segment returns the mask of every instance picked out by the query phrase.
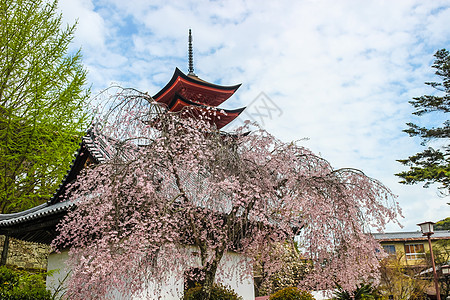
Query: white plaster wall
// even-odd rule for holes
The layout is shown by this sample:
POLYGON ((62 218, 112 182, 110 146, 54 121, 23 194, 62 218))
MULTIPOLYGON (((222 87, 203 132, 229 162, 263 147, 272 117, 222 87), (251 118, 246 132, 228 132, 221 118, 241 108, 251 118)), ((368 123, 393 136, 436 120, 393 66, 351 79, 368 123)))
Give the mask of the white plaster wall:
POLYGON ((249 260, 249 259, 242 255, 233 252, 229 252, 224 254, 224 255, 218 269, 218 274, 216 277, 216 282, 219 282, 227 286, 229 286, 239 295, 245 300, 255 300, 254 290, 253 273, 253 269, 249 260))
POLYGON ((47 272, 52 271, 51 276, 49 274, 46 279, 46 286, 49 291, 53 294, 58 291, 57 295, 62 296, 65 291, 65 285, 68 275, 69 271, 66 267, 65 262, 68 257, 68 250, 64 250, 60 253, 53 252, 49 254, 47 264, 47 272))
MULTIPOLYGON (((150 299, 155 299, 180 300, 183 295, 184 285, 183 274, 171 272, 173 273, 166 279, 164 283, 156 283, 150 279, 148 283, 147 282, 147 287, 143 290, 141 294, 137 295, 132 298, 133 300, 150 299)), ((123 300, 120 298, 115 298, 118 300, 123 300)))
MULTIPOLYGON (((239 254, 233 253, 225 253, 219 266, 216 278, 216 281, 226 286, 230 286, 239 295, 245 300, 254 300, 254 289, 253 278, 251 275, 251 267, 248 259, 239 254)), ((134 300, 147 299, 157 299, 178 300, 183 296, 184 282, 184 271, 180 270, 172 272, 166 282, 159 284, 154 282, 150 279, 146 287, 142 293, 133 297, 134 300)), ((47 276, 47 288, 53 293, 57 288, 64 290, 64 280, 69 272, 65 266, 65 262, 68 257, 68 250, 65 250, 60 253, 52 253, 49 255, 47 269, 49 271, 54 270, 52 276, 47 276)), ((119 300, 124 299, 129 299, 129 297, 124 297, 114 296, 115 292, 111 291, 114 299, 119 300)), ((200 261, 194 259, 192 267, 200 266, 200 261)), ((196 252, 192 246, 191 253, 196 252)))

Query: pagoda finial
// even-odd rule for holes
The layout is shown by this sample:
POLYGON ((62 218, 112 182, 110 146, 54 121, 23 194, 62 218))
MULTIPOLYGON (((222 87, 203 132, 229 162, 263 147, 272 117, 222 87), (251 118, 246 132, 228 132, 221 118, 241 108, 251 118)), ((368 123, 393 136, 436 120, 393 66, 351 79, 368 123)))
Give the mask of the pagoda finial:
POLYGON ((193 75, 195 76, 194 70, 193 59, 193 53, 192 42, 192 38, 191 29, 189 29, 189 42, 188 49, 189 63, 189 67, 188 71, 189 71, 188 75, 193 75))

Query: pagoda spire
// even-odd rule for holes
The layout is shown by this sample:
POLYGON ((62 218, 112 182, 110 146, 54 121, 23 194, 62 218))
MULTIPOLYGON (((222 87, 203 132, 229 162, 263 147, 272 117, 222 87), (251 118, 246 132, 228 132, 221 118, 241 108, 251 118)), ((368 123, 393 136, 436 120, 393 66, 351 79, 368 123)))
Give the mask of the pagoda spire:
POLYGON ((189 110, 189 114, 184 114, 185 116, 200 119, 204 119, 215 125, 219 130, 238 117, 244 108, 231 110, 227 109, 222 109, 217 106, 221 104, 234 94, 240 85, 228 86, 224 86, 213 84, 199 78, 194 72, 192 37, 192 30, 189 28, 188 59, 188 74, 186 75, 177 68, 176 68, 171 80, 158 93, 153 96, 154 101, 158 102, 163 105, 168 111, 176 113, 185 110, 189 110))
POLYGON ((192 38, 191 29, 189 29, 189 37, 188 52, 189 62, 188 75, 192 75, 195 76, 194 69, 193 59, 193 55, 192 38))

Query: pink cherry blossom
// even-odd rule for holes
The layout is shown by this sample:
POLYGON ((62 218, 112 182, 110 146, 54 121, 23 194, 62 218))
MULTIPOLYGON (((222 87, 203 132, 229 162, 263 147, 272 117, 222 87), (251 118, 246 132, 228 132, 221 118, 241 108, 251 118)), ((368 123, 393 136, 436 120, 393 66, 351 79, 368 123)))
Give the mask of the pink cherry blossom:
MULTIPOLYGON (((112 97, 103 118, 96 121, 97 142, 106 141, 106 149, 110 156, 105 162, 83 170, 67 194, 67 198, 76 201, 76 208, 70 212, 58 226, 59 235, 52 244, 57 249, 70 247, 68 263, 72 271, 68 286, 71 299, 107 298, 113 288, 126 296, 138 293, 150 277, 164 281, 172 270, 188 268, 193 255, 188 255, 185 245, 197 246, 200 258, 204 293, 206 300, 213 281, 228 275, 218 271, 218 265, 227 251, 241 252, 249 260, 266 260, 268 272, 276 271, 280 266, 267 250, 277 243, 292 243, 294 236, 298 235, 302 252, 300 257, 310 262, 311 268, 301 284, 303 289, 328 289, 338 283, 345 289, 352 289, 363 280, 376 280, 379 255, 376 250, 379 246, 368 232, 371 227, 381 231, 389 220, 395 222, 400 210, 390 190, 378 181, 355 169, 333 169, 330 163, 296 142, 284 143, 257 125, 247 122, 232 135, 220 132, 210 125, 205 115, 200 118, 193 118, 188 109, 176 114, 167 112, 152 101, 149 96, 135 91, 125 90, 112 97)), ((251 266, 242 272, 252 277, 251 266)))

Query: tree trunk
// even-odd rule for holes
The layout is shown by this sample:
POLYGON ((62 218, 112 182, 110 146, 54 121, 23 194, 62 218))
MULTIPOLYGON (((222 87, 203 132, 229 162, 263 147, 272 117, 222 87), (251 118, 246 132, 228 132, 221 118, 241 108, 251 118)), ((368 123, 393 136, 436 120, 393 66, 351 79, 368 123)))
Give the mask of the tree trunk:
POLYGON ((2 266, 6 265, 8 252, 9 248, 9 236, 7 235, 5 235, 4 243, 3 244, 3 248, 1 256, 0 265, 2 266))
POLYGON ((215 275, 215 269, 214 272, 211 272, 211 270, 207 270, 206 272, 204 281, 202 287, 202 292, 200 296, 200 300, 209 300, 211 296, 212 288, 214 283, 215 275))
POLYGON ((209 300, 211 296, 212 288, 214 283, 215 277, 219 262, 220 262, 223 256, 224 251, 224 247, 220 247, 223 249, 216 249, 215 257, 211 263, 207 262, 206 266, 204 268, 204 280, 202 284, 202 292, 201 292, 199 300, 209 300))

